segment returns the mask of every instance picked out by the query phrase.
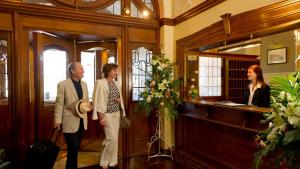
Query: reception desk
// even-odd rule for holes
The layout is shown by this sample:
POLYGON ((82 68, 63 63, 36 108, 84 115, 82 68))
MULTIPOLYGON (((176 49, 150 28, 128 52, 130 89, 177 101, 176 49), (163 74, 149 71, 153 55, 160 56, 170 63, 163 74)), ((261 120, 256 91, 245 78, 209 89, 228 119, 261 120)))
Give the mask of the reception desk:
POLYGON ((227 103, 203 101, 184 101, 183 105, 180 109, 178 118, 175 124, 175 149, 174 154, 175 160, 188 168, 212 168, 225 169, 229 168, 234 169, 250 169, 253 162, 254 153, 258 150, 254 141, 255 135, 262 129, 266 128, 266 124, 260 124, 263 118, 262 114, 271 111, 271 109, 242 105, 232 105, 227 103))

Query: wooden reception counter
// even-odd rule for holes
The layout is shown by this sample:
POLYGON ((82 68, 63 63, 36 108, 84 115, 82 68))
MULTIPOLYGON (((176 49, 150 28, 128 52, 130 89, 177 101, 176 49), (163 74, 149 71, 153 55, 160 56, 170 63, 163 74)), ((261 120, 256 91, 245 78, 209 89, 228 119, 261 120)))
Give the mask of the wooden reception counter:
POLYGON ((175 147, 174 156, 177 162, 181 163, 188 168, 213 168, 224 169, 228 168, 241 169, 250 169, 253 162, 254 153, 258 150, 254 141, 255 135, 267 126, 260 123, 263 118, 262 114, 272 110, 268 108, 262 108, 243 105, 236 105, 228 103, 203 101, 184 101, 183 105, 180 109, 179 116, 176 121, 175 138, 175 147))

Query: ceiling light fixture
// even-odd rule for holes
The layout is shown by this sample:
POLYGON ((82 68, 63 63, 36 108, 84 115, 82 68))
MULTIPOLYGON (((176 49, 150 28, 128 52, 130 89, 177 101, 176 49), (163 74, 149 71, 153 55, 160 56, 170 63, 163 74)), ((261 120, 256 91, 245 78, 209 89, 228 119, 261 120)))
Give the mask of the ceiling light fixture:
POLYGON ((144 17, 148 17, 149 13, 146 9, 145 11, 144 9, 143 14, 144 17))
POLYGON ((246 43, 235 45, 231 45, 233 46, 226 47, 219 49, 218 48, 218 52, 230 52, 242 49, 254 47, 259 46, 262 44, 260 40, 256 40, 258 41, 254 41, 246 43))
POLYGON ((125 9, 124 7, 125 14, 128 15, 130 14, 130 9, 126 7, 125 9))

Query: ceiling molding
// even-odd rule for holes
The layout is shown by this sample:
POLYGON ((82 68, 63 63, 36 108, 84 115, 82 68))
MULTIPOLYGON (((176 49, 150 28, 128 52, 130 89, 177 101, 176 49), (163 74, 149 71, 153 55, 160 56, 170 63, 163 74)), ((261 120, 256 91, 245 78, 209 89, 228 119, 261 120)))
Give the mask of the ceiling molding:
MULTIPOLYGON (((253 34, 255 38, 257 38, 268 35, 276 33, 290 30, 300 26, 300 1, 284 1, 276 3, 271 5, 248 11, 235 15, 230 18, 231 26, 231 32, 230 36, 226 37, 228 44, 233 43, 239 41, 248 39, 250 34, 253 34)), ((189 49, 196 48, 201 46, 218 45, 225 40, 225 33, 223 21, 221 20, 193 34, 176 41, 182 44, 189 49)))
POLYGON ((160 26, 163 26, 164 24, 168 25, 173 26, 174 26, 183 22, 205 11, 225 1, 226 0, 206 0, 205 2, 201 3, 187 11, 182 14, 178 16, 173 19, 167 18, 161 18, 160 21, 160 26), (173 25, 172 24, 170 25, 171 21, 169 20, 173 20, 173 25), (165 22, 166 21, 168 22, 165 22))
POLYGON ((171 26, 175 26, 174 20, 169 18, 161 18, 159 21, 160 28, 161 27, 165 25, 171 26))
POLYGON ((180 15, 174 18, 174 21, 175 25, 176 25, 185 21, 205 11, 225 1, 226 0, 206 0, 205 2, 201 3, 198 5, 194 7, 180 15))

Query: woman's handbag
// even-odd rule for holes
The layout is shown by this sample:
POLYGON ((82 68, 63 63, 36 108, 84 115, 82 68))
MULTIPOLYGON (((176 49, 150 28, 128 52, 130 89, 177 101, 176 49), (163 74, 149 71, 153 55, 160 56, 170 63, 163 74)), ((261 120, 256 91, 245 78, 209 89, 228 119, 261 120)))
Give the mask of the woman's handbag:
POLYGON ((130 126, 130 121, 128 117, 127 116, 123 116, 123 115, 120 110, 120 128, 129 128, 130 126))

